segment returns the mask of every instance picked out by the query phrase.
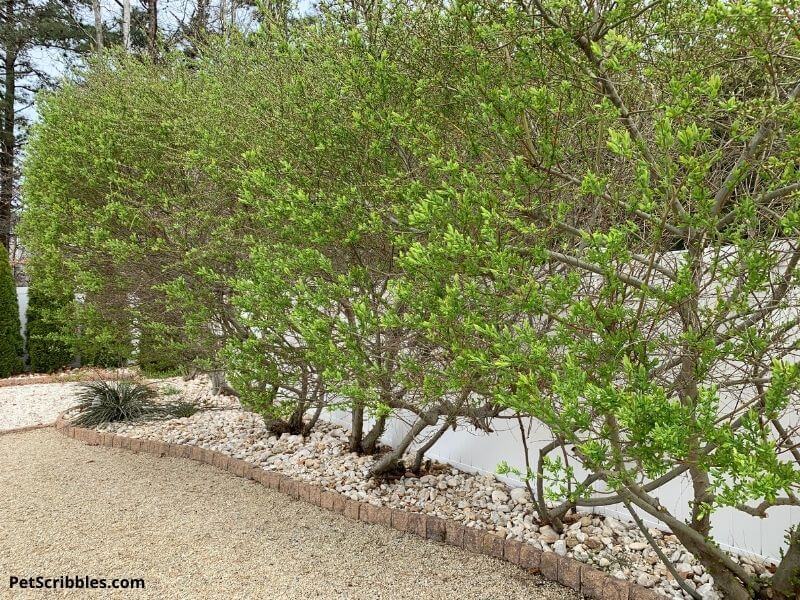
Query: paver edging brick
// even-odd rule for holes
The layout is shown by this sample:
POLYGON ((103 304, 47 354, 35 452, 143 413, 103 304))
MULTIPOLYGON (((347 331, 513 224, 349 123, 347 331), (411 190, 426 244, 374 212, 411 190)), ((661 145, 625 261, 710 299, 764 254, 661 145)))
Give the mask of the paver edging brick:
POLYGON ((629 594, 629 600, 664 600, 664 596, 657 594, 654 590, 635 584, 629 584, 628 592, 629 594))
POLYGON ((359 518, 364 522, 391 528, 392 526, 392 511, 390 508, 382 506, 378 506, 367 503, 362 503, 359 513, 359 518))
POLYGON ((310 484, 300 480, 297 484, 298 488, 298 499, 305 502, 310 502, 310 484))
POLYGON ((558 581, 558 576, 560 557, 553 552, 546 552, 542 554, 540 568, 541 575, 546 579, 553 581, 558 581))
POLYGON ((358 501, 350 499, 345 497, 344 504, 344 512, 342 513, 344 516, 353 520, 360 520, 360 516, 362 505, 362 503, 358 501))
POLYGON ((583 566, 581 562, 565 557, 559 557, 558 566, 557 581, 564 586, 579 592, 581 588, 581 574, 583 566))
POLYGON ((519 565, 523 568, 534 573, 541 573, 541 558, 545 552, 529 544, 523 544, 519 550, 519 565))
POLYGON ((426 538, 436 542, 445 542, 446 536, 446 521, 441 518, 428 516, 426 523, 426 538))
POLYGON ((280 481, 281 477, 279 473, 272 471, 268 471, 267 473, 266 482, 268 488, 275 490, 279 490, 280 481))
POLYGON ((446 520, 445 525, 445 543, 461 548, 464 548, 464 534, 466 527, 464 524, 457 521, 450 520, 446 520))
POLYGON ((321 492, 320 503, 320 507, 326 510, 334 511, 334 505, 336 493, 328 490, 324 490, 321 492))
POLYGON ((663 598, 652 590, 618 578, 573 559, 544 551, 518 540, 507 540, 495 533, 466 526, 462 523, 424 514, 353 500, 335 491, 323 489, 320 485, 295 479, 278 472, 266 470, 221 452, 190 445, 139 439, 70 425, 63 412, 52 425, 39 425, 1 432, 0 435, 15 433, 52 426, 59 433, 91 445, 99 445, 155 455, 189 459, 211 465, 241 477, 248 478, 272 489, 355 520, 391 528, 515 564, 527 571, 570 588, 593 600, 659 600, 663 598))
POLYGON ((407 532, 407 525, 409 517, 409 513, 404 510, 396 508, 391 508, 391 526, 392 528, 402 532, 407 532))
POLYGON ((498 535, 495 532, 485 531, 481 543, 481 552, 486 555, 500 559, 504 559, 504 554, 505 538, 498 535))
POLYGON ((524 543, 519 540, 507 539, 505 542, 503 559, 506 561, 516 565, 520 565, 520 551, 524 543))
MULTIPOLYGON (((321 497, 323 489, 320 485, 316 484, 310 484, 311 489, 310 492, 309 502, 316 506, 321 506, 321 497)), ((252 467, 254 471, 261 470, 256 467, 252 467)))
POLYGON ((468 551, 475 553, 482 553, 482 545, 483 531, 472 527, 465 527, 463 537, 463 548, 468 551))

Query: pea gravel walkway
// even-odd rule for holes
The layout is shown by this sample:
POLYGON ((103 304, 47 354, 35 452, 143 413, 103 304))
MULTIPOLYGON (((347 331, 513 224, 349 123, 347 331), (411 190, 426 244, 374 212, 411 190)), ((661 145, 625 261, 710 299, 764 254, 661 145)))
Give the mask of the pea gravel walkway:
POLYGON ((557 585, 544 582, 508 564, 374 526, 354 522, 205 465, 186 460, 137 455, 121 450, 88 446, 46 429, 0 436, 0 598, 43 598, 57 595, 40 590, 11 592, 7 587, 10 573, 19 576, 77 574, 112 577, 144 577, 147 590, 112 593, 62 592, 59 597, 191 599, 215 598, 236 599, 277 598, 476 599, 576 600, 576 595, 557 585))

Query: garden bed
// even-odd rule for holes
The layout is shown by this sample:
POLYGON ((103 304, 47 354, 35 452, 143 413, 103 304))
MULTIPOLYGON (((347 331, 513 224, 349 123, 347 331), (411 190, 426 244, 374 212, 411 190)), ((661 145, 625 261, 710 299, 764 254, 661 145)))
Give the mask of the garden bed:
MULTIPOLYGON (((377 481, 366 476, 375 458, 350 453, 346 446, 348 431, 337 425, 322 423, 306 438, 286 434, 276 437, 268 432, 261 417, 242 408, 235 398, 211 395, 207 381, 171 379, 160 382, 162 396, 169 400, 191 401, 203 409, 190 417, 165 420, 107 424, 98 430, 123 435, 129 438, 196 446, 227 454, 268 471, 272 471, 337 492, 352 500, 429 515, 462 523, 470 528, 495 532, 506 539, 523 541, 541 550, 572 558, 667 596, 682 599, 685 595, 636 526, 608 517, 590 514, 575 514, 561 535, 548 526, 540 526, 526 489, 510 487, 493 476, 467 473, 442 464, 433 463, 427 473, 419 477, 409 472, 394 480, 377 481)), ((651 534, 677 569, 704 598, 712 599, 718 597, 713 587, 713 579, 673 535, 650 528, 651 534)), ((767 575, 773 567, 756 558, 737 555, 737 559, 748 572, 767 575)))

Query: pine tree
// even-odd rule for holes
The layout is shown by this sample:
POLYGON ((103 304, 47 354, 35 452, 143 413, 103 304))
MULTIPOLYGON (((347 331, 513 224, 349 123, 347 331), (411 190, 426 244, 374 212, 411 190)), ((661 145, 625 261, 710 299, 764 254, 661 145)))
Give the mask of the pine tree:
POLYGON ((19 311, 16 293, 16 288, 8 255, 3 245, 0 243, 0 378, 9 376, 20 372, 22 368, 23 340, 20 331, 19 311))

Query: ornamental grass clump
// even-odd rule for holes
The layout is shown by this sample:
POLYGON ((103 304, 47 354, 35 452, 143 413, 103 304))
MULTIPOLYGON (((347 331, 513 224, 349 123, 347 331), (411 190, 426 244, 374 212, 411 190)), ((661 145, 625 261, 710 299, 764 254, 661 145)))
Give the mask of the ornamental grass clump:
POLYGON ((149 418, 189 417, 198 410, 193 404, 185 402, 155 403, 157 393, 152 387, 132 380, 119 380, 115 381, 95 381, 81 385, 82 390, 78 396, 80 402, 76 407, 80 414, 73 420, 76 426, 94 427, 106 423, 149 418))

